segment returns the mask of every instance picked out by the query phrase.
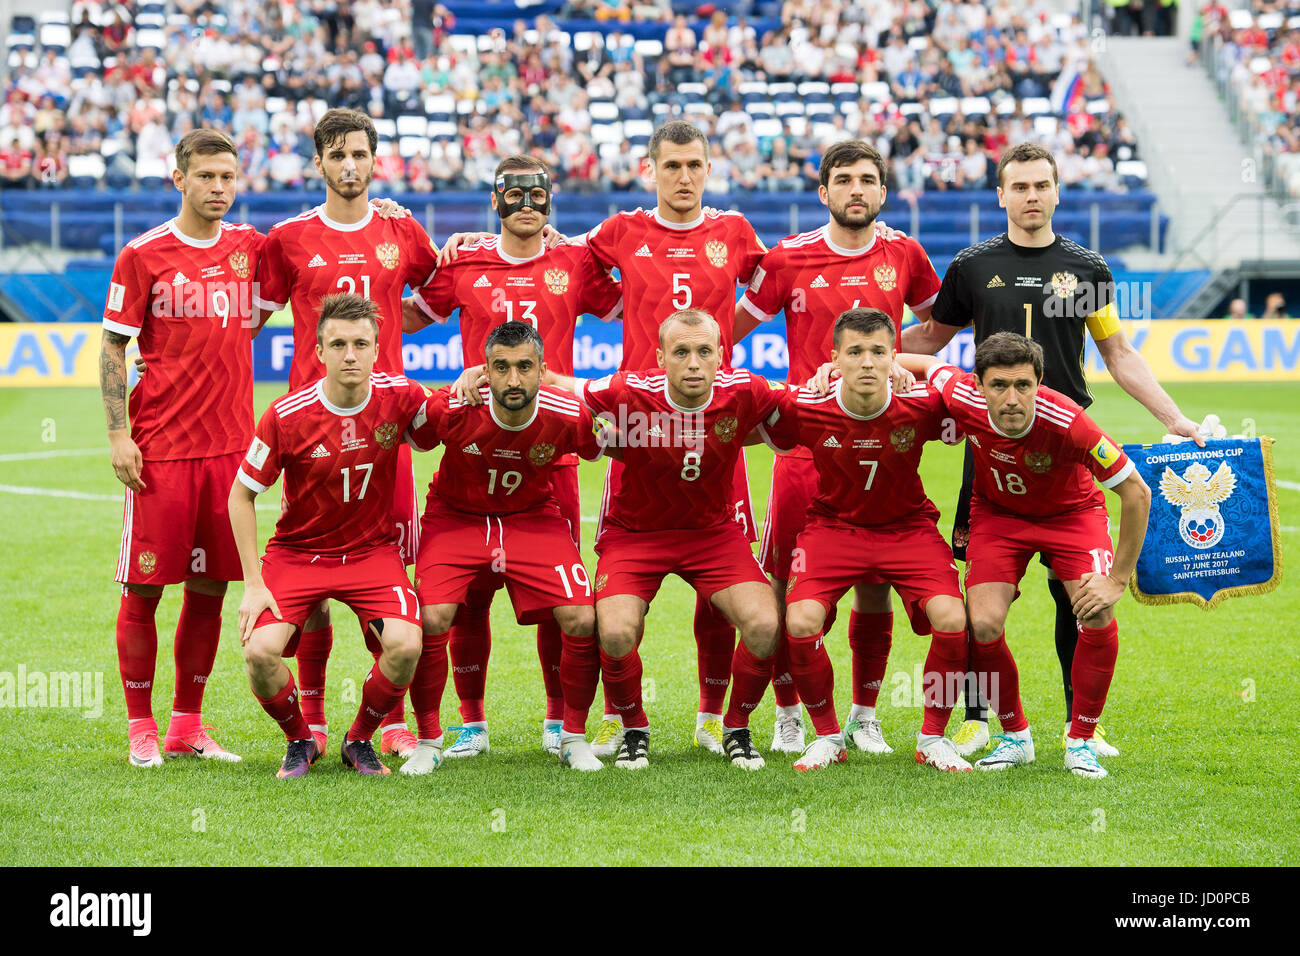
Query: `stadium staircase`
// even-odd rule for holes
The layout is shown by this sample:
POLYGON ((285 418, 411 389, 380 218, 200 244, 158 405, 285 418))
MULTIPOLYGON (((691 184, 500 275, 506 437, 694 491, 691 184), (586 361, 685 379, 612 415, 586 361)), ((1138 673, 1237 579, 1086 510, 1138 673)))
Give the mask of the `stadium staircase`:
POLYGON ((1294 277, 1300 257, 1300 224, 1267 192, 1252 153, 1243 144, 1209 78, 1200 64, 1188 65, 1186 40, 1179 38, 1105 37, 1097 58, 1120 109, 1136 132, 1148 170, 1148 187, 1158 196, 1161 209, 1171 214, 1170 252, 1160 255, 1139 252, 1126 257, 1131 268, 1159 270, 1153 293, 1158 300, 1171 277, 1201 268, 1207 272, 1206 282, 1180 304, 1178 314, 1185 317, 1207 317, 1227 294, 1251 281, 1294 277))

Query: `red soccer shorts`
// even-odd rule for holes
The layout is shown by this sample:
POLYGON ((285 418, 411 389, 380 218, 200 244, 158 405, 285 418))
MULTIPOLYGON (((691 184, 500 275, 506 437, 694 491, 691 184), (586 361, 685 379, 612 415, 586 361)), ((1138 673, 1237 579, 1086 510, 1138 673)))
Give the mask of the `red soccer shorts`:
POLYGON ((395 526, 398 546, 404 566, 415 564, 419 549, 420 519, 414 474, 411 447, 403 442, 398 449, 398 459, 391 520, 395 526))
POLYGON ((713 528, 635 532, 612 526, 606 526, 597 543, 598 560, 595 587, 597 599, 623 594, 633 594, 650 604, 667 574, 674 572, 706 599, 722 589, 746 582, 768 583, 767 578, 755 559, 744 531, 738 523, 727 523, 713 528))
POLYGON ((559 508, 561 517, 569 524, 574 545, 580 547, 581 514, 578 469, 576 462, 572 464, 560 464, 553 469, 551 480, 551 494, 559 508))
POLYGON ((774 460, 770 493, 760 550, 760 558, 764 570, 778 580, 790 580, 791 558, 799 535, 805 528, 808 510, 818 486, 818 477, 813 458, 777 454, 774 460))
POLYGON ((1109 521, 1105 508, 1098 507, 1053 517, 1024 518, 990 509, 978 499, 972 501, 970 541, 967 551, 966 586, 995 582, 1018 584, 1033 556, 1038 552, 1061 581, 1078 581, 1086 572, 1109 573, 1113 559, 1113 547, 1109 532, 1109 521))
POLYGON ((221 581, 242 580, 242 571, 230 524, 227 506, 230 489, 244 452, 237 451, 225 455, 207 458, 144 462, 141 476, 147 487, 139 493, 126 489, 122 538, 115 580, 125 584, 162 585, 177 584, 195 576, 221 581))
POLYGON ((798 553, 788 581, 786 600, 787 606, 801 600, 817 600, 829 612, 850 587, 860 582, 891 585, 908 605, 923 609, 933 596, 946 595, 962 600, 958 574, 950 548, 933 522, 925 519, 872 528, 813 519, 797 538, 798 553))
POLYGON ((592 587, 566 521, 552 502, 524 512, 497 517, 460 512, 438 502, 426 506, 415 582, 421 605, 461 604, 471 587, 488 580, 498 587, 505 583, 519 624, 535 624, 551 619, 555 606, 593 605, 592 587))
MULTIPOLYGON (((737 461, 728 503, 728 512, 736 524, 741 527, 748 541, 752 543, 758 541, 748 481, 743 447, 737 461)), ((624 465, 619 460, 611 459, 607 472, 597 527, 597 540, 603 532, 607 512, 618 487, 624 465)))
MULTIPOLYGON (((342 602, 352 609, 364 628, 375 619, 402 619, 419 626, 418 603, 397 550, 389 545, 356 554, 331 557, 279 548, 267 552, 260 562, 263 580, 275 599, 283 621, 300 628, 313 608, 323 600, 332 599, 342 602)), ((258 617, 257 627, 277 623, 277 619, 269 609, 258 617)))

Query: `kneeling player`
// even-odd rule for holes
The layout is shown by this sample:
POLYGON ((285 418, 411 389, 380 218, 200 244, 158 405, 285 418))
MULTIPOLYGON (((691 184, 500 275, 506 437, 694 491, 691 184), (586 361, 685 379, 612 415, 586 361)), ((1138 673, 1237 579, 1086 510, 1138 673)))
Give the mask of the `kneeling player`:
MULTIPOLYGON (((896 329, 888 314, 873 308, 854 308, 841 314, 834 325, 832 360, 841 375, 823 397, 802 389, 786 392, 774 421, 759 426, 759 433, 780 453, 802 445, 812 453, 818 484, 804 530, 799 534, 786 598, 792 674, 818 735, 794 765, 796 770, 816 770, 847 759, 845 742, 834 708, 832 666, 822 640, 826 617, 849 588, 864 585, 886 602, 891 585, 911 605, 924 609, 933 637, 926 664, 925 719, 917 740, 916 760, 943 770, 970 771, 970 765, 957 756, 944 732, 966 667, 966 616, 952 553, 936 527, 938 511, 926 495, 917 471, 924 443, 935 440, 957 441, 957 433, 938 393, 923 385, 895 395, 890 387, 896 329)), ((855 713, 850 720, 875 720, 855 713)))
POLYGON ((545 368, 542 337, 531 324, 508 321, 491 331, 485 346, 488 385, 480 391, 485 403, 473 405, 457 399, 449 388, 435 393, 411 427, 411 444, 426 451, 441 443, 446 447, 436 482, 432 483, 422 523, 416 581, 424 636, 419 668, 410 694, 418 725, 419 744, 401 771, 420 775, 436 769, 443 757, 439 707, 446 681, 448 631, 473 582, 488 576, 506 584, 519 624, 536 624, 553 617, 563 635, 560 665, 565 709, 558 756, 566 765, 586 771, 603 768, 585 739, 585 725, 599 670, 592 591, 574 536, 552 493, 552 474, 559 460, 573 453, 592 461, 603 453, 591 413, 570 395, 540 384, 545 368))
POLYGON ((413 677, 421 648, 415 601, 388 518, 397 477, 399 441, 430 393, 405 377, 372 374, 379 325, 372 301, 349 293, 325 298, 317 331, 317 354, 326 367, 326 377, 286 395, 266 410, 230 493, 229 510, 245 578, 245 593, 239 609, 239 624, 251 686, 260 703, 285 733, 289 747, 277 777, 302 777, 321 752, 302 714, 293 676, 280 657, 315 605, 330 597, 349 605, 383 650, 364 682, 360 709, 341 749, 343 764, 364 774, 387 774, 370 741, 382 718, 397 704, 413 677), (291 491, 259 569, 254 498, 273 484, 282 472, 291 491))
POLYGON ((743 529, 733 521, 728 499, 745 434, 776 409, 779 394, 762 378, 742 370, 718 371, 722 357, 718 324, 707 313, 689 308, 671 314, 659 327, 658 369, 585 381, 556 377, 555 381, 579 394, 592 410, 618 423, 623 473, 609 506, 597 545, 596 605, 601 647, 601 667, 609 696, 622 717, 625 733, 615 765, 636 770, 648 766, 649 724, 642 705, 640 657, 636 654, 649 605, 667 574, 677 573, 739 629, 742 636, 733 653, 731 702, 722 720, 723 752, 734 765, 757 770, 765 764, 750 738, 749 719, 770 681, 778 624, 775 599, 743 529))
POLYGON ((1042 385, 1043 357, 1041 346, 1017 334, 1004 331, 990 336, 977 347, 973 376, 928 356, 905 356, 899 361, 915 373, 926 373, 969 440, 975 472, 966 578, 968 608, 972 633, 971 665, 1004 729, 995 748, 975 765, 989 771, 1034 761, 1034 746, 1020 700, 1016 665, 1005 642, 1004 624, 1030 559, 1039 552, 1064 585, 1079 622, 1079 640, 1071 671, 1074 698, 1064 766, 1076 774, 1097 778, 1106 776, 1091 741, 1112 679, 1118 646, 1118 631, 1113 611, 1136 565, 1145 534, 1151 493, 1132 463, 1076 402, 1042 385), (1121 498, 1119 544, 1113 551, 1104 496, 1093 479, 1121 498))

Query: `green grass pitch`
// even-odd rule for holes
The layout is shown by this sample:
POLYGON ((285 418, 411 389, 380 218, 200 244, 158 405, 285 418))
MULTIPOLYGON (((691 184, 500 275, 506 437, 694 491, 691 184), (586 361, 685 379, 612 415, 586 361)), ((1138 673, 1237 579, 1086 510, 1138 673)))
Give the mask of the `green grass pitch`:
MULTIPOLYGON (((1300 804, 1291 749, 1300 682, 1293 628, 1300 602, 1289 583, 1266 597, 1231 600, 1209 614, 1188 606, 1143 609, 1126 596, 1119 608, 1121 651, 1104 721, 1123 755, 1106 761, 1112 777, 1092 782, 1065 773, 1059 748, 1063 707, 1043 570, 1035 563, 1007 627, 1039 753, 1036 765, 999 774, 944 775, 914 764, 911 743, 922 714, 913 681, 927 649, 899 617, 879 712, 895 754, 875 760, 853 752, 847 764, 804 776, 775 756, 762 773, 744 773, 691 746, 697 690, 690 591, 671 577, 650 612, 643 651, 646 677, 653 680, 651 769, 639 772, 568 773, 540 749, 541 685, 532 630, 516 626, 503 593, 495 602, 487 703, 493 750, 477 760, 453 762, 425 778, 361 779, 341 768, 336 745, 354 712, 356 687, 370 664, 350 613, 339 607, 328 694, 332 752, 301 782, 275 780, 284 740, 250 695, 233 623, 241 585, 228 596, 222 642, 204 709, 221 742, 245 757, 237 766, 171 761, 158 770, 139 770, 126 763, 125 716, 113 642, 118 590, 111 581, 120 539, 120 487, 110 473, 99 396, 88 389, 0 390, 0 524, 4 529, 0 674, 76 671, 102 675, 103 716, 50 706, 0 707, 0 864, 202 864, 1183 864, 1300 864, 1300 804), (64 456, 14 459, 14 455, 51 450, 64 456)), ((1244 417, 1274 438, 1278 480, 1300 483, 1300 390, 1293 386, 1207 384, 1170 389, 1193 419, 1216 411, 1233 431, 1244 417)), ((1114 386, 1103 386, 1093 415, 1119 441, 1157 440, 1162 429, 1114 386)), ((931 445, 923 464, 926 487, 949 521, 959 479, 960 451, 931 445)), ((160 607, 156 712, 165 727, 172 681, 171 638, 179 609, 179 588, 170 588, 160 607)), ((841 623, 829 635, 841 717, 849 706, 847 643, 841 623)), ((751 489, 760 521, 767 495, 770 452, 750 448, 751 489)), ((1284 548, 1296 547, 1300 492, 1278 489, 1284 548)), ((604 466, 582 466, 584 512, 594 515, 604 466)), ((765 748, 771 734, 770 694, 755 719, 756 740, 765 748)), ((443 704, 444 724, 458 722, 450 682, 443 704)), ((258 387, 258 412, 280 393, 274 386, 258 387)), ((416 456, 421 480, 433 473, 435 456, 416 456)), ((264 541, 275 514, 258 514, 264 541)), ((582 527, 591 570, 591 522, 582 527)))

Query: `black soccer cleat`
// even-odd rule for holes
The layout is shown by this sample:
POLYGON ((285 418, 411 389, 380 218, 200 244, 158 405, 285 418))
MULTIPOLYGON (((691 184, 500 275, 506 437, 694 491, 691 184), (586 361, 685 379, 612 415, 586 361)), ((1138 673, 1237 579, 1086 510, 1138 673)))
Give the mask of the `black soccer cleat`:
POLYGON ((750 731, 747 727, 733 731, 726 732, 723 738, 723 746, 725 754, 733 765, 746 770, 755 770, 764 769, 765 761, 753 744, 750 731))
POLYGON ((287 752, 281 767, 277 773, 277 778, 298 778, 306 775, 310 766, 320 756, 314 739, 309 739, 289 740, 287 747, 287 752))
POLYGON ((649 735, 646 731, 634 730, 627 730, 615 761, 615 766, 622 769, 636 770, 647 768, 649 764, 648 757, 649 735))
POLYGON ((350 769, 354 769, 362 775, 387 775, 391 772, 381 761, 376 753, 370 740, 349 740, 345 738, 341 750, 341 756, 343 764, 350 769))

